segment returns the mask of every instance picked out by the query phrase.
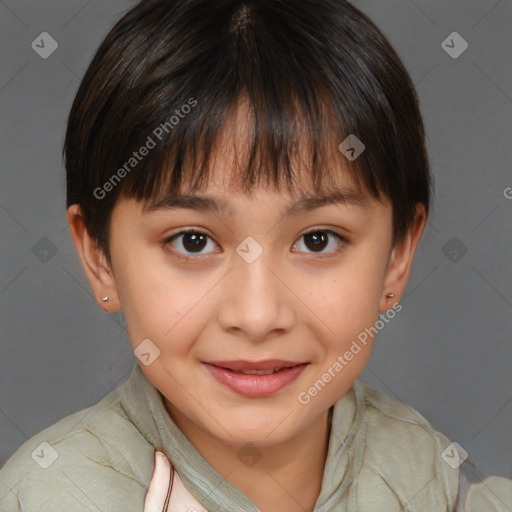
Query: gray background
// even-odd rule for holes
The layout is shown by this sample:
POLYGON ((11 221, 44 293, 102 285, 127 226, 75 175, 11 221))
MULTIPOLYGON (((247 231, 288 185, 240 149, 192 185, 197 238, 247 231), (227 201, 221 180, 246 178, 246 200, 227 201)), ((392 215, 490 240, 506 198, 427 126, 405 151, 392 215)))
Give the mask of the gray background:
MULTIPOLYGON (((511 158, 512 87, 510 53, 512 46, 512 5, 510 0, 363 0, 353 2, 376 22, 397 49, 416 84, 427 129, 430 157, 436 184, 436 200, 430 221, 420 244, 400 314, 379 334, 374 353, 361 378, 413 406, 444 434, 464 447, 478 466, 477 475, 497 474, 512 477, 511 264, 512 200, 505 198, 507 187, 512 187, 511 158), (457 60, 449 56, 440 45, 455 30, 469 43, 469 47, 457 60)), ((112 25, 135 2, 124 0, 5 0, 0 3, 0 109, 2 166, 0 173, 0 466, 29 437, 74 411, 91 406, 125 379, 135 360, 121 314, 107 315, 96 305, 67 229, 65 214, 65 179, 61 153, 67 115, 81 78, 93 54, 112 25), (42 59, 30 46, 41 32, 48 31, 60 46, 48 59, 42 59)))

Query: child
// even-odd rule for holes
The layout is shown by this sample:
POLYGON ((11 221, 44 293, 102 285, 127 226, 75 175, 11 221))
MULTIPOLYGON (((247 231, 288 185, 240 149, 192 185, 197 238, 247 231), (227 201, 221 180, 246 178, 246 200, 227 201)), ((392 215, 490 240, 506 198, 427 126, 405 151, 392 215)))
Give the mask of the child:
POLYGON ((225 511, 229 512, 370 511, 512 511, 512 481, 497 476, 472 485, 461 476, 459 451, 416 411, 358 380, 372 350, 379 314, 387 319, 399 312, 414 254, 429 212, 431 182, 417 97, 409 76, 387 40, 368 18, 344 0, 145 0, 136 5, 109 33, 86 72, 70 114, 65 143, 68 219, 71 235, 99 305, 108 313, 122 310, 137 361, 128 380, 92 407, 68 416, 24 443, 0 471, 1 511, 225 511))

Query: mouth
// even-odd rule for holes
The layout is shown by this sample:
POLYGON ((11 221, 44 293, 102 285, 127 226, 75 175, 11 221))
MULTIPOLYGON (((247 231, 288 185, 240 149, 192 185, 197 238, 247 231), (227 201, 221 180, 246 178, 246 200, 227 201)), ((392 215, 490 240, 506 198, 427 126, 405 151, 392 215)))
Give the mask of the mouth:
POLYGON ((252 397, 269 395, 275 393, 288 385, 295 380, 309 363, 287 361, 283 360, 273 359, 274 360, 257 361, 209 361, 203 363, 217 381, 239 394, 252 397))

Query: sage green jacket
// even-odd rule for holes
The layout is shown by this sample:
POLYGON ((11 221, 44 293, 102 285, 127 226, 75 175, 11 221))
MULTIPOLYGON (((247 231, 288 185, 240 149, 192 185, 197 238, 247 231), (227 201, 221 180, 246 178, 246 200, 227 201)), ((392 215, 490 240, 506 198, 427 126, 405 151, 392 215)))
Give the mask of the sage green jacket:
MULTIPOLYGON (((129 378, 95 405, 67 416, 25 442, 0 470, 0 512, 80 512, 143 511, 145 495, 152 475, 155 448, 166 452, 188 490, 209 512, 258 512, 258 508, 242 493, 223 479, 206 461, 176 426, 166 411, 161 395, 136 363, 129 378)), ((321 491, 313 512, 512 512, 512 479, 492 477, 474 485, 459 477, 459 468, 452 462, 457 456, 447 438, 438 432, 415 410, 360 381, 356 381, 350 390, 334 407, 331 432, 321 491)))

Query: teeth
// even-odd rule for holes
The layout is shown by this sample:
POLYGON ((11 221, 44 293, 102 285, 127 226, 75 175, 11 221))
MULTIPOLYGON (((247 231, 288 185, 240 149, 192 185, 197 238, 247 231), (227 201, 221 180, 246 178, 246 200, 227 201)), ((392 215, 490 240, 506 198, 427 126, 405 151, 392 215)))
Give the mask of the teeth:
POLYGON ((274 369, 262 370, 243 370, 239 372, 248 375, 269 375, 281 370, 278 368, 274 369))

